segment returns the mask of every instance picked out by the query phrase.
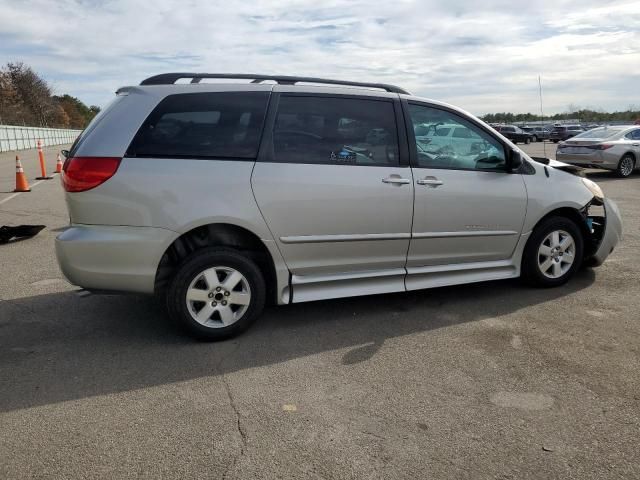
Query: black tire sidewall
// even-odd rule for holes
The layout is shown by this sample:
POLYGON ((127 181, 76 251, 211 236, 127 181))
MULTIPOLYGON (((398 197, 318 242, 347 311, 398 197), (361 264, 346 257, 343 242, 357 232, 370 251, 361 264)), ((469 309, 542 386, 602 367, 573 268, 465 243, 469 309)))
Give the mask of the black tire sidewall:
POLYGON ((522 276, 529 283, 535 286, 542 287, 552 287, 559 286, 567 282, 581 266, 584 249, 584 239, 578 226, 570 219, 563 217, 551 217, 544 220, 535 227, 527 243, 523 254, 522 265, 522 276), (546 277, 540 270, 538 263, 538 252, 540 245, 547 235, 555 230, 563 230, 572 235, 575 245, 575 259, 573 264, 569 270, 563 275, 556 279, 546 277))
POLYGON ((251 259, 237 251, 232 249, 211 247, 200 250, 187 257, 178 268, 166 294, 167 307, 170 317, 188 332, 197 338, 205 341, 226 339, 236 335, 243 331, 255 321, 264 308, 266 293, 264 278, 259 268, 251 259), (188 310, 186 302, 186 292, 192 280, 200 273, 206 269, 215 266, 230 267, 240 272, 246 278, 251 290, 251 301, 247 310, 241 319, 227 327, 217 328, 205 327, 192 318, 188 310))

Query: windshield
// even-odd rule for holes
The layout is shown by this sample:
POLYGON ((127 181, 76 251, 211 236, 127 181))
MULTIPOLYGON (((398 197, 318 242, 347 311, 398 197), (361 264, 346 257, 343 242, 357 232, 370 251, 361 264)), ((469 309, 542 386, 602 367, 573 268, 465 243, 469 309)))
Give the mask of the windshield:
POLYGON ((618 127, 604 127, 600 128, 597 128, 587 131, 575 136, 574 139, 581 138, 587 138, 602 139, 611 137, 618 134, 627 128, 627 127, 622 128, 618 127))

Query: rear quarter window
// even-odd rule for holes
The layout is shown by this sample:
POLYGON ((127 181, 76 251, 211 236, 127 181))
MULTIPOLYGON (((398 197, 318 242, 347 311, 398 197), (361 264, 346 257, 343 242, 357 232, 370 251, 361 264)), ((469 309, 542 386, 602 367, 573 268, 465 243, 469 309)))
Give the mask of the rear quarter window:
POLYGON ((215 93, 194 93, 170 95, 163 99, 152 112, 139 129, 127 151, 127 156, 140 157, 215 158, 256 159, 269 96, 269 92, 217 92, 215 93))

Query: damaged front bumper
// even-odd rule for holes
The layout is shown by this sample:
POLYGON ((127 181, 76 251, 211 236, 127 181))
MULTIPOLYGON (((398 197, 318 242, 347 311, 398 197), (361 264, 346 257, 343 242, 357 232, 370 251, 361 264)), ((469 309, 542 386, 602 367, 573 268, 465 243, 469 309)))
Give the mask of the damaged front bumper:
POLYGON ((612 252, 622 238, 622 221, 620 212, 615 202, 605 197, 602 203, 602 207, 604 211, 604 215, 587 215, 588 228, 591 232, 591 243, 588 256, 592 266, 600 266, 612 252))

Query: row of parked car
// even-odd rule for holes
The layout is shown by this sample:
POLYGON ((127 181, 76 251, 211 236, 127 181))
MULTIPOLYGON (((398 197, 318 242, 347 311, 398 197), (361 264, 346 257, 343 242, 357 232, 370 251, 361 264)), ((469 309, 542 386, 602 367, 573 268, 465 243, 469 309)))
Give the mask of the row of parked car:
POLYGON ((525 144, 547 140, 553 141, 555 143, 566 140, 586 131, 600 125, 565 125, 543 126, 522 126, 495 124, 490 125, 505 136, 515 143, 521 142, 525 144))

